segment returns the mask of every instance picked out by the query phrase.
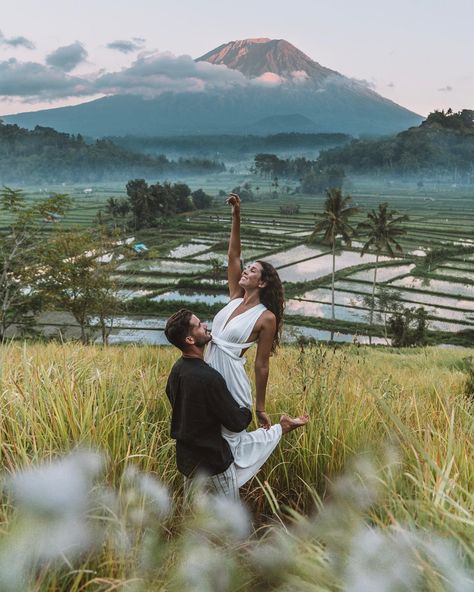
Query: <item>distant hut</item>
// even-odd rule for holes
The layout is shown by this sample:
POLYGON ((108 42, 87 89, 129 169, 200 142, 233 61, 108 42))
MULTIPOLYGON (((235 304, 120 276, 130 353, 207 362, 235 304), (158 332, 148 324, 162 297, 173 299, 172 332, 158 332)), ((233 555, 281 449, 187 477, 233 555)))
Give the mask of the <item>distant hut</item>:
POLYGON ((133 249, 136 253, 140 254, 145 253, 149 250, 147 246, 146 248, 146 245, 142 243, 137 243, 133 245, 133 249))

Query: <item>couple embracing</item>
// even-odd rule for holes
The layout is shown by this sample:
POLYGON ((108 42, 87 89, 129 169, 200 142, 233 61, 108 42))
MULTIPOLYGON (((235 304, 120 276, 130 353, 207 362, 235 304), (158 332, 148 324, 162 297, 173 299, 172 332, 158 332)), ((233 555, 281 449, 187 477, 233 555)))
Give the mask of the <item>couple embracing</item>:
POLYGON ((278 444, 283 435, 307 423, 308 415, 292 418, 283 414, 278 424, 272 425, 265 406, 270 356, 279 344, 283 319, 284 297, 280 278, 271 264, 257 260, 241 271, 240 212, 240 197, 231 193, 228 202, 232 209, 232 223, 228 254, 228 278, 230 301, 214 318, 211 332, 190 310, 182 309, 168 319, 165 331, 168 340, 182 351, 182 357, 174 364, 165 389, 172 406, 171 435, 176 441, 176 457, 178 470, 185 476, 188 485, 197 474, 206 474, 209 489, 234 499, 239 499, 238 489, 256 474, 278 444), (245 370, 245 352, 256 342, 257 348, 255 364, 256 400, 255 409, 260 428, 253 431, 245 431, 251 420, 252 399, 251 386, 245 370))

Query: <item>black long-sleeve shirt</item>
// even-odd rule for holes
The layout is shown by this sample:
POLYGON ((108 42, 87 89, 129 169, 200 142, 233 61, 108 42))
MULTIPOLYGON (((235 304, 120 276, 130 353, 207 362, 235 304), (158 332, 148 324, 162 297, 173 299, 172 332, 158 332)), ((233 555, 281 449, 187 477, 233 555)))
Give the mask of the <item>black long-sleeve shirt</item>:
POLYGON ((234 460, 228 444, 221 434, 222 425, 232 431, 238 432, 246 429, 251 420, 251 413, 249 409, 239 406, 228 390, 224 378, 201 359, 181 357, 174 365, 169 376, 166 388, 166 393, 172 406, 171 435, 176 441, 176 459, 178 470, 187 477, 198 471, 213 475, 224 472, 234 460))

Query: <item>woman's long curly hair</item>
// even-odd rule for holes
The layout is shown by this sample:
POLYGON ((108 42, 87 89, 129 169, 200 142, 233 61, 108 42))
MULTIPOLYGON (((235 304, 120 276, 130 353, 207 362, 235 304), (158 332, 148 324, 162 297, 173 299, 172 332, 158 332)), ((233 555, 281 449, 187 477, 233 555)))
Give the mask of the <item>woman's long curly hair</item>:
POLYGON ((275 352, 280 343, 283 324, 283 315, 285 303, 283 287, 277 271, 270 263, 258 260, 257 263, 261 264, 262 270, 261 280, 267 283, 265 287, 260 289, 260 302, 265 305, 267 309, 275 314, 277 325, 277 329, 273 340, 271 352, 275 352))

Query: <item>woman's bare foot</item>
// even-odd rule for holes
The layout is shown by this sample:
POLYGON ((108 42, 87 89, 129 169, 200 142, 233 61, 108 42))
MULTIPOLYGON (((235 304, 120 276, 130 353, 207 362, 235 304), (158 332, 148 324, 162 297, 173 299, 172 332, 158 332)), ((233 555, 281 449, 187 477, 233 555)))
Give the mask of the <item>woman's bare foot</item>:
POLYGON ((309 414, 304 414, 296 418, 292 418, 286 415, 282 415, 280 419, 280 424, 282 428, 282 433, 285 434, 293 430, 303 426, 309 421, 309 414))

